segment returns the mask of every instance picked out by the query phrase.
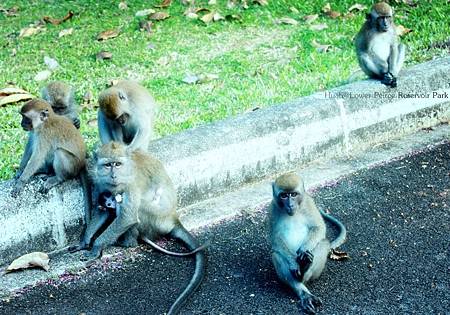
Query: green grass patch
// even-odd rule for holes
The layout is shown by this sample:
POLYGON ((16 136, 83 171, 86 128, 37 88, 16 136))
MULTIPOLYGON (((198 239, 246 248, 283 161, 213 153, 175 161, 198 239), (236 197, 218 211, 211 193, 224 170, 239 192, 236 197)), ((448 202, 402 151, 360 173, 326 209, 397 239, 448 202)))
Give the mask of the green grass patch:
MULTIPOLYGON (((170 13, 170 18, 154 23, 151 35, 139 29, 139 21, 146 18, 135 17, 136 11, 151 8, 160 1, 128 1, 128 10, 120 10, 117 1, 2 0, 0 8, 18 7, 17 16, 10 16, 0 13, 0 87, 5 87, 10 82, 37 95, 45 82, 35 82, 34 77, 40 71, 45 70, 44 57, 48 56, 57 60, 60 66, 52 74, 49 80, 66 80, 77 88, 77 99, 81 104, 84 93, 91 91, 95 105, 98 94, 113 79, 137 79, 152 92, 159 105, 156 129, 160 137, 209 122, 224 119, 247 111, 257 107, 261 108, 343 84, 349 81, 364 77, 357 64, 354 54, 352 40, 364 20, 365 12, 357 12, 354 17, 331 19, 320 13, 327 1, 302 2, 295 0, 268 0, 269 6, 258 6, 250 1, 248 10, 241 7, 228 8, 225 0, 217 0, 218 5, 208 5, 208 1, 196 1, 196 6, 218 11, 222 16, 239 14, 240 20, 214 22, 207 25, 201 21, 186 18, 183 14, 187 7, 177 0, 167 9, 153 9, 170 13), (74 17, 59 25, 46 24, 44 31, 29 37, 19 37, 20 30, 47 16, 62 18, 70 9, 75 13, 74 17), (219 79, 201 84, 189 85, 181 81, 188 74, 215 74, 219 79), (313 24, 327 24, 328 28, 321 31, 312 31, 302 18, 311 14, 321 15, 313 24), (121 30, 118 37, 100 42, 95 39, 99 33, 109 29, 121 30), (312 44, 314 38, 318 43, 333 45, 329 52, 320 54, 312 44), (298 25, 283 25, 275 22, 282 17, 289 17, 299 21, 298 25), (95 55, 101 51, 108 51, 114 55, 111 60, 96 60, 95 55), (73 34, 59 38, 59 31, 73 27, 73 34)), ((431 59, 436 56, 448 55, 448 49, 428 49, 434 43, 447 40, 450 33, 448 18, 450 12, 447 0, 434 1, 417 1, 418 7, 410 7, 404 4, 395 4, 396 23, 414 30, 401 39, 410 47, 406 66, 431 59)), ((19 162, 27 134, 20 127, 20 119, 17 113, 19 105, 11 105, 0 109, 0 178, 5 179, 12 177, 19 162)), ((96 108, 92 105, 83 107, 81 115, 83 125, 81 130, 90 148, 98 139, 95 124, 86 124, 96 118, 96 108)), ((332 9, 345 14, 354 1, 332 2, 332 9)), ((369 6, 373 1, 357 1, 369 6)))

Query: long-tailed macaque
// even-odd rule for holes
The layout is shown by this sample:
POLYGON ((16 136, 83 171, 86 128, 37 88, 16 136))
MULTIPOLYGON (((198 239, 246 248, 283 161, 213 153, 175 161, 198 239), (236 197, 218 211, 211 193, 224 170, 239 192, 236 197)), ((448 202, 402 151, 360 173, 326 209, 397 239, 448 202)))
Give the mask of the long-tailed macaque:
POLYGON ((272 260, 279 279, 293 289, 299 298, 299 307, 302 312, 309 314, 314 314, 322 304, 321 300, 310 292, 305 285, 308 281, 319 277, 323 270, 330 250, 340 246, 346 239, 346 229, 337 219, 319 210, 311 196, 306 193, 302 179, 296 173, 287 173, 277 178, 273 185, 273 198, 270 208, 270 240, 272 248, 272 260), (326 226, 323 218, 335 225, 339 230, 339 236, 331 242, 326 238, 326 226))
MULTIPOLYGON (((45 100, 35 99, 26 103, 21 109, 20 113, 22 116, 21 126, 25 131, 29 131, 29 138, 18 170, 15 177, 16 181, 11 194, 15 198, 32 176, 39 173, 43 173, 49 175, 41 191, 45 192, 61 182, 75 177, 85 172, 86 158, 86 148, 82 136, 69 119, 65 117, 56 115, 53 111, 51 106, 45 100)), ((90 208, 90 194, 86 176, 82 176, 82 181, 86 196, 86 207, 90 208)))
POLYGON ((148 146, 153 135, 155 103, 152 97, 146 89, 138 83, 130 81, 121 81, 102 92, 99 97, 98 124, 99 133, 102 144, 108 143, 112 141, 120 142, 128 146, 132 149, 140 149, 147 150, 148 146))
POLYGON ((80 120, 78 114, 74 96, 75 92, 73 87, 64 82, 60 81, 55 81, 50 83, 45 87, 42 90, 41 94, 43 99, 47 101, 51 106, 55 114, 67 117, 73 122, 74 126, 78 129, 80 128, 80 120))
POLYGON ((393 10, 386 2, 380 2, 375 4, 367 15, 366 20, 355 39, 356 52, 359 63, 362 69, 369 77, 381 80, 383 84, 393 87, 397 87, 397 77, 405 58, 405 46, 399 42, 398 37, 393 19, 393 10))
MULTIPOLYGON (((159 236, 168 235, 185 243, 189 250, 194 251, 199 247, 194 237, 183 227, 176 212, 177 198, 175 189, 162 164, 151 155, 140 150, 133 150, 118 142, 109 142, 98 149, 88 167, 90 176, 94 184, 94 192, 100 193, 109 192, 113 195, 116 202, 111 205, 116 207, 116 217, 108 227, 94 240, 94 236, 103 227, 109 216, 108 212, 99 210, 95 212, 80 244, 69 250, 74 251, 84 249, 89 249, 92 242, 91 250, 84 253, 84 260, 95 259, 101 255, 103 249, 119 241, 124 246, 136 246, 138 239, 147 239, 152 240, 159 236)), ((205 274, 206 258, 205 254, 203 250, 195 252, 196 264, 194 275, 188 285, 170 308, 169 314, 177 314, 181 306, 200 284, 205 274)))

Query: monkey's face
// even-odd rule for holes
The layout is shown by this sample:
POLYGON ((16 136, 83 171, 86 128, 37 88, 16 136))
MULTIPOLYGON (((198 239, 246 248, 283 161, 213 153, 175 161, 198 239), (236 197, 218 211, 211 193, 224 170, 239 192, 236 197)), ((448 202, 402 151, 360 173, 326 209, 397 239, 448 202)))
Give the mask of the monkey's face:
POLYGON ((278 196, 278 205, 280 208, 285 210, 287 214, 291 216, 294 215, 297 210, 299 205, 301 202, 301 195, 299 192, 295 191, 282 191, 278 196))
POLYGON ((59 115, 64 115, 66 113, 67 109, 67 107, 65 103, 61 101, 57 101, 53 103, 54 105, 52 107, 55 113, 59 115))
POLYGON ((386 32, 390 29, 392 18, 391 16, 378 16, 376 23, 377 30, 380 32, 386 32))
POLYGON ((49 113, 48 115, 48 110, 42 110, 39 112, 33 110, 23 113, 21 113, 22 117, 21 125, 24 130, 27 131, 31 131, 34 129, 38 128, 43 122, 47 120, 49 113))
POLYGON ((126 162, 126 158, 117 157, 113 159, 111 158, 107 158, 99 159, 97 165, 97 174, 99 178, 102 183, 113 188, 117 189, 121 187, 121 185, 125 185, 129 182, 130 178, 130 174, 132 170, 129 169, 129 166, 126 162))
POLYGON ((31 119, 25 115, 27 114, 22 114, 21 126, 25 131, 29 131, 33 130, 33 128, 32 119, 31 119))
POLYGON ((124 113, 115 119, 118 124, 122 126, 125 126, 127 123, 129 119, 129 114, 125 113, 124 113))

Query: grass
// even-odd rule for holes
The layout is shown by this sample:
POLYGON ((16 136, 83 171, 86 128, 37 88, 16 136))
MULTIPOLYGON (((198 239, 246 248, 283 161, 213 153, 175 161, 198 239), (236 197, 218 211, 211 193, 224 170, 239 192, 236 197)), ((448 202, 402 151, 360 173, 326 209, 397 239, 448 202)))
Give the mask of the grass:
MULTIPOLYGON (((45 70, 44 57, 48 56, 57 60, 60 65, 48 80, 65 80, 76 86, 78 103, 83 103, 83 95, 88 91, 92 93, 93 103, 82 106, 81 115, 83 125, 81 130, 90 148, 98 140, 95 122, 96 112, 95 104, 98 95, 112 79, 126 78, 138 80, 152 92, 160 107, 156 125, 157 133, 162 136, 239 114, 257 107, 261 108, 346 83, 350 79, 363 78, 354 56, 352 40, 364 20, 364 12, 355 13, 355 17, 332 19, 320 13, 327 1, 302 2, 295 0, 268 0, 269 6, 259 6, 248 1, 250 7, 245 10, 238 6, 228 10, 225 0, 217 0, 218 5, 208 5, 208 1, 196 1, 196 6, 218 10, 222 15, 233 14, 241 16, 240 20, 214 22, 207 25, 201 21, 188 19, 182 14, 187 7, 181 4, 181 0, 174 0, 169 8, 156 10, 168 12, 172 17, 155 23, 151 34, 139 30, 139 19, 134 14, 139 10, 151 8, 160 1, 128 1, 128 10, 118 9, 119 1, 2 0, 0 8, 19 7, 17 16, 6 16, 0 12, 0 87, 6 86, 10 82, 37 95, 45 82, 36 82, 33 77, 40 71, 45 70), (19 31, 47 15, 56 18, 64 17, 70 9, 76 13, 73 18, 59 25, 46 24, 44 31, 29 37, 19 37, 19 31), (218 79, 202 84, 188 85, 181 80, 188 74, 216 74, 218 79), (321 16, 312 24, 327 23, 328 29, 313 32, 302 19, 303 16, 317 13, 321 16), (119 37, 100 42, 95 39, 98 33, 110 29, 120 29, 119 37), (320 43, 334 46, 329 52, 319 53, 311 43, 313 39, 320 43), (113 53, 112 60, 96 60, 95 55, 102 50, 113 53), (298 25, 276 24, 276 19, 288 17, 298 20, 298 25), (59 31, 73 27, 73 34, 59 38, 59 31)), ((448 39, 450 9, 447 0, 419 1, 417 7, 394 3, 397 23, 414 30, 401 40, 409 46, 408 65, 428 60, 435 56, 449 55, 446 49, 428 49, 431 44, 448 39)), ((19 105, 10 105, 0 109, 0 178, 7 179, 12 177, 20 160, 27 134, 21 130, 17 112, 19 105)), ((345 13, 355 1, 337 1, 332 3, 333 10, 345 13)), ((358 1, 370 7, 373 1, 358 1)))

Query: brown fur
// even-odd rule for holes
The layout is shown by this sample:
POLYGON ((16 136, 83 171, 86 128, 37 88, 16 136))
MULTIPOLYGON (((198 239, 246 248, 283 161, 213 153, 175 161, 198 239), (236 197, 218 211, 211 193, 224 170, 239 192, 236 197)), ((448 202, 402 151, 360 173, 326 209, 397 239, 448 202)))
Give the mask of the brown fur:
POLYGON ((296 189, 300 186, 303 187, 303 182, 301 178, 296 173, 292 172, 291 173, 287 173, 280 176, 276 179, 275 184, 281 189, 287 191, 292 191, 296 189))
POLYGON ((380 16, 391 16, 393 15, 393 11, 390 5, 384 2, 380 2, 375 4, 374 4, 371 11, 374 12, 375 12, 380 16))

